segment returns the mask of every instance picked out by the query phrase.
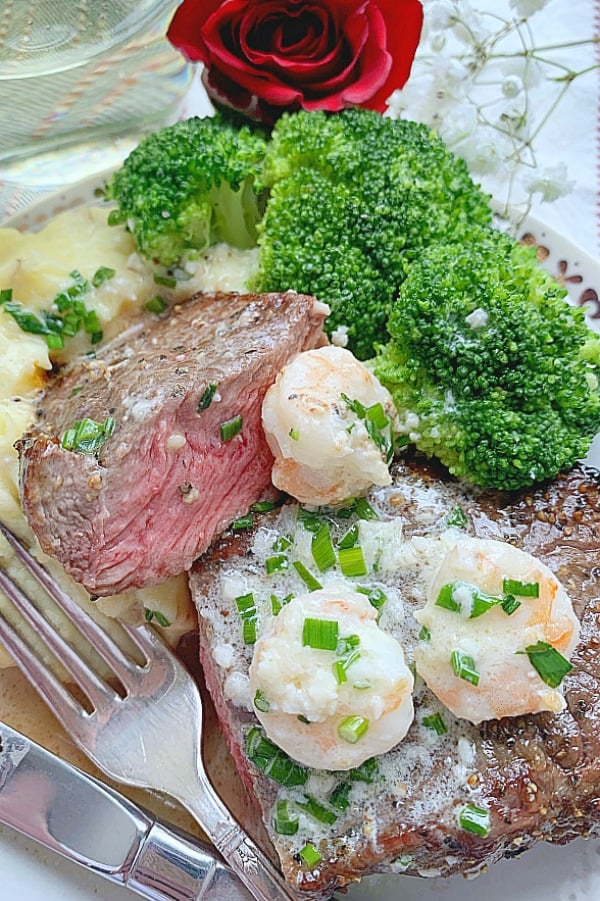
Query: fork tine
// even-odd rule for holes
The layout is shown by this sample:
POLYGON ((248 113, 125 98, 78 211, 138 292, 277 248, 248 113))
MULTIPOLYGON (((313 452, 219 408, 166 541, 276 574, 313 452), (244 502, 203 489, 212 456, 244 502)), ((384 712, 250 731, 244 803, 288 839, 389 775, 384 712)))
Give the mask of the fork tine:
POLYGON ((45 589, 60 608, 75 625, 109 667, 113 670, 125 687, 135 675, 137 668, 127 657, 113 640, 69 595, 65 593, 41 563, 35 559, 14 534, 0 520, 0 531, 13 549, 21 562, 30 573, 45 589))
POLYGON ((88 714, 84 710, 67 691, 50 669, 44 664, 11 624, 0 613, 0 639, 6 648, 20 667, 23 673, 69 732, 79 735, 85 724, 88 714))
POLYGON ((101 704, 113 702, 120 696, 102 680, 97 675, 50 624, 28 597, 10 578, 0 567, 0 587, 26 621, 36 632, 48 648, 57 658, 84 692, 96 708, 101 704))

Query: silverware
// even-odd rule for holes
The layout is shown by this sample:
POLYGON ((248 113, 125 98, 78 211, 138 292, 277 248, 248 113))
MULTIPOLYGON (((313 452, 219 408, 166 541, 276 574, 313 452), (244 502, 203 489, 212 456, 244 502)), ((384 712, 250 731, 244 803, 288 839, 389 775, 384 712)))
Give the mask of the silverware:
POLYGON ((0 821, 35 841, 113 882, 127 887, 143 897, 159 901, 247 901, 252 897, 238 879, 209 846, 161 822, 106 785, 55 756, 5 724, 0 723, 0 821))
POLYGON ((89 701, 88 709, 73 696, 5 617, 0 616, 0 637, 11 655, 72 737, 99 769, 118 782, 161 791, 179 801, 190 812, 237 875, 258 901, 294 900, 293 893, 271 861, 240 826, 213 789, 201 759, 202 699, 191 676, 149 625, 121 625, 142 660, 141 664, 125 651, 65 593, 42 565, 34 558, 2 522, 0 530, 20 560, 110 669, 113 677, 107 681, 50 624, 23 590, 0 567, 0 587, 36 634, 62 664, 89 701), (119 682, 121 692, 112 686, 119 682))

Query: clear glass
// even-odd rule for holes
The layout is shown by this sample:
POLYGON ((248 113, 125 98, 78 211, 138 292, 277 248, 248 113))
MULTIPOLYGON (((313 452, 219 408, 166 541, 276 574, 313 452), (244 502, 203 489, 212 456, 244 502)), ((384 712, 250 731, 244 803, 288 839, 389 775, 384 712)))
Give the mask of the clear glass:
POLYGON ((176 0, 6 0, 0 3, 0 182, 9 182, 39 190, 57 188, 119 162, 142 134, 175 120, 191 79, 191 69, 166 40, 165 32, 176 5, 176 0))

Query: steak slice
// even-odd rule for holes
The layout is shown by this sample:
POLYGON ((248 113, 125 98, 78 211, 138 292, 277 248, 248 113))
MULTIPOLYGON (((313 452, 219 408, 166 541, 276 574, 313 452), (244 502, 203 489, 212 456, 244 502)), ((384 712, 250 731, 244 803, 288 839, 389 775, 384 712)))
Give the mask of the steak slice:
MULTIPOLYGON (((580 643, 571 661, 574 667, 564 681, 566 704, 564 711, 485 722, 478 726, 456 719, 417 678, 415 694, 415 719, 405 739, 385 755, 349 774, 307 770, 305 784, 285 787, 265 775, 245 754, 246 738, 257 722, 249 705, 247 675, 253 646, 243 644, 242 624, 233 596, 253 591, 258 612, 258 635, 269 617, 269 597, 306 591, 293 569, 265 578, 265 555, 272 554, 277 536, 298 529, 294 504, 261 518, 251 534, 227 534, 192 568, 190 583, 199 614, 201 656, 206 680, 239 774, 257 800, 287 878, 305 898, 321 898, 371 872, 431 875, 474 874, 499 858, 516 856, 540 840, 561 843, 600 832, 600 472, 583 466, 535 489, 512 494, 468 489, 423 462, 408 460, 395 466, 392 487, 374 490, 368 498, 382 520, 375 524, 388 550, 401 522, 404 539, 439 536, 461 505, 468 535, 507 541, 537 556, 554 571, 569 591, 582 628, 580 643), (271 822, 276 800, 306 802, 306 793, 338 816, 330 826, 300 812, 300 826, 296 836, 277 835, 271 822), (467 803, 489 811, 491 827, 488 835, 478 836, 460 827, 458 813, 467 803), (309 841, 323 857, 314 870, 304 866, 298 852, 309 841), (439 711, 448 733, 438 736, 422 719, 439 711), (347 809, 335 809, 332 792, 347 782, 347 809)), ((399 639, 409 662, 420 631, 411 611, 424 605, 423 588, 409 568, 383 568, 368 578, 387 593, 379 625, 399 639)), ((330 518, 334 536, 345 534, 353 520, 330 518)), ((288 554, 291 560, 302 542, 298 530, 288 554)), ((368 586, 366 577, 354 581, 368 586)))
POLYGON ((79 360, 55 376, 38 403, 37 424, 17 445, 20 452, 22 507, 45 552, 58 558, 68 572, 94 595, 105 595, 156 583, 189 568, 216 536, 269 489, 272 458, 261 427, 261 400, 282 366, 299 352, 324 344, 322 325, 326 308, 310 297, 290 292, 283 294, 248 295, 226 294, 197 295, 160 319, 146 317, 90 359, 79 360), (87 417, 102 424, 110 415, 117 423, 113 434, 95 455, 78 453, 62 448, 60 436, 76 422, 87 417))

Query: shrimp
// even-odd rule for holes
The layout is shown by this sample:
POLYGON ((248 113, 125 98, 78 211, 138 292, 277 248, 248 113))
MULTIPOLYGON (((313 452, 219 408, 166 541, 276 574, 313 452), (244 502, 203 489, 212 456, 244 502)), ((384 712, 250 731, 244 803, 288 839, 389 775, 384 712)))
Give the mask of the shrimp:
POLYGON ((376 612, 366 597, 335 581, 326 588, 296 597, 285 606, 256 644, 250 670, 250 686, 257 715, 269 738, 296 760, 308 766, 320 769, 346 770, 357 766, 372 756, 386 752, 405 737, 414 715, 412 699, 413 677, 404 660, 402 648, 394 638, 380 629, 376 621, 376 612), (306 642, 305 623, 315 619, 336 624, 334 631, 337 635, 330 649, 317 648, 306 642))
POLYGON ((267 391, 262 408, 263 425, 268 443, 275 458, 272 474, 273 483, 303 503, 317 505, 341 503, 349 497, 363 494, 373 485, 389 485, 391 481, 388 464, 392 449, 393 434, 397 429, 397 416, 391 395, 363 365, 347 350, 332 345, 301 353, 281 370, 274 385, 267 391))
POLYGON ((564 659, 560 666, 569 669, 568 660, 579 640, 579 624, 566 591, 548 567, 526 552, 500 541, 461 537, 448 550, 428 588, 426 605, 414 615, 424 628, 415 652, 416 670, 440 700, 457 716, 477 724, 481 721, 544 711, 559 712, 565 704, 560 688, 543 677, 533 663, 540 658, 530 653, 534 645, 556 658, 553 649, 564 659))

